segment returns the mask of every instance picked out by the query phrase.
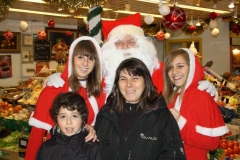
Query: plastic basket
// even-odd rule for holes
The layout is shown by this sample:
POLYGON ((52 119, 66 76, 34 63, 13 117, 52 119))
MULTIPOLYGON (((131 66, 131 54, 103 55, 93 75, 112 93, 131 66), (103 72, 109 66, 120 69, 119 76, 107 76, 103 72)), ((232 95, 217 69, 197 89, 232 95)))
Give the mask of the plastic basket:
POLYGON ((5 123, 4 121, 5 125, 6 128, 12 130, 10 131, 15 131, 20 129, 18 128, 20 125, 20 121, 17 121, 13 119, 4 119, 5 123))
POLYGON ((23 131, 25 133, 30 133, 31 129, 31 126, 29 126, 28 121, 19 120, 9 119, 4 119, 5 128, 9 129, 13 131, 19 130, 17 131, 23 131))

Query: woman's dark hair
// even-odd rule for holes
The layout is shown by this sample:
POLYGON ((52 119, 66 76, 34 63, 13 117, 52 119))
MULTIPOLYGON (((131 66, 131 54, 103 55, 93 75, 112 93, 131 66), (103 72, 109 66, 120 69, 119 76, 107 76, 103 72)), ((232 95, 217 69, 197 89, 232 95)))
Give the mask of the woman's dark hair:
POLYGON ((82 96, 75 92, 67 92, 65 93, 59 93, 55 98, 53 102, 52 106, 50 110, 50 115, 53 120, 56 124, 58 124, 57 119, 58 114, 61 107, 68 109, 69 111, 73 111, 76 110, 79 112, 82 119, 83 125, 85 125, 87 121, 88 115, 88 110, 85 101, 82 96))
POLYGON ((80 85, 79 81, 76 75, 76 71, 74 69, 74 57, 80 55, 91 57, 94 59, 95 59, 95 65, 92 71, 88 76, 86 86, 89 96, 91 95, 94 96, 99 96, 102 89, 101 86, 101 71, 100 62, 96 48, 94 44, 89 40, 83 40, 79 42, 74 49, 72 59, 71 58, 72 64, 72 68, 73 70, 71 75, 69 78, 69 85, 73 92, 78 92, 80 85))
POLYGON ((120 91, 119 84, 120 73, 121 71, 126 70, 127 71, 129 75, 131 75, 143 77, 144 81, 145 87, 139 99, 139 104, 137 108, 137 110, 141 110, 145 109, 146 106, 151 104, 157 99, 160 97, 157 90, 152 81, 152 79, 149 71, 145 64, 140 60, 136 58, 129 58, 131 59, 127 59, 122 62, 121 62, 116 71, 114 83, 112 90, 110 94, 107 99, 107 103, 116 105, 116 108, 120 113, 123 112, 123 103, 125 100, 120 91))

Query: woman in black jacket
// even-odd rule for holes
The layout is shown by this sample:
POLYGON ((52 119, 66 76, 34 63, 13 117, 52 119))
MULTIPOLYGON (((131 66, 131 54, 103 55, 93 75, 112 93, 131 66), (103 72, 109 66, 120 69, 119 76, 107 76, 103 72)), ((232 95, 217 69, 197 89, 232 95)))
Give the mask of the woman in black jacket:
POLYGON ((100 144, 100 151, 104 160, 184 160, 185 158, 184 150, 178 126, 174 118, 168 109, 163 96, 158 94, 156 89, 152 82, 151 76, 146 66, 141 60, 134 58, 130 58, 122 62, 117 69, 113 88, 107 100, 107 102, 100 111, 97 116, 95 127, 100 144))

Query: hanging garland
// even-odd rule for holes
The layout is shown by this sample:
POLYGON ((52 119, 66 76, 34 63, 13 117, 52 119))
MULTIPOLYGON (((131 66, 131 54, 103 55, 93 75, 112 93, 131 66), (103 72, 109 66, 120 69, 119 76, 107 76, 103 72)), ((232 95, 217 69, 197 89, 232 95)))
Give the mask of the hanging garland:
POLYGON ((0 18, 3 18, 6 13, 9 9, 11 6, 12 8, 13 3, 14 5, 15 0, 1 0, 0 7, 0 18))
POLYGON ((53 6, 57 8, 61 8, 69 10, 69 9, 73 9, 76 10, 81 7, 87 7, 92 8, 96 6, 101 5, 106 1, 104 0, 77 0, 79 1, 73 0, 42 0, 44 1, 48 4, 53 6))
MULTIPOLYGON (((102 10, 103 11, 101 6, 97 6, 96 8, 89 12, 87 16, 87 20, 90 22, 93 18, 101 14, 102 10)), ((100 32, 102 25, 101 20, 96 24, 97 25, 93 27, 89 32, 90 32, 88 36, 94 37, 95 36, 100 32)))

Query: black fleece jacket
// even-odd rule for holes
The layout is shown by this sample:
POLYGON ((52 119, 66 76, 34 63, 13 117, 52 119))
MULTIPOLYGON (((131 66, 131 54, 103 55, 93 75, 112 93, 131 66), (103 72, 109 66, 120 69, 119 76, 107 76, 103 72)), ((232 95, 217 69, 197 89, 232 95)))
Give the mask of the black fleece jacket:
POLYGON ((85 138, 88 133, 86 130, 82 131, 79 133, 72 136, 67 136, 57 132, 55 127, 50 130, 50 132, 52 137, 48 140, 42 144, 42 145, 39 149, 36 156, 36 160, 101 160, 101 156, 99 146, 100 145, 96 142, 85 142, 85 138))
POLYGON ((120 133, 121 133, 118 121, 119 115, 115 111, 114 106, 107 105, 103 106, 98 114, 96 121, 95 127, 99 141, 100 145, 100 149, 102 156, 103 160, 185 160, 185 154, 178 126, 174 118, 168 109, 166 104, 164 98, 160 98, 154 102, 152 106, 147 106, 129 132, 127 137, 125 139, 123 146, 120 146, 120 133))

